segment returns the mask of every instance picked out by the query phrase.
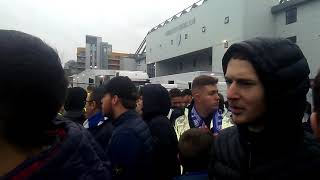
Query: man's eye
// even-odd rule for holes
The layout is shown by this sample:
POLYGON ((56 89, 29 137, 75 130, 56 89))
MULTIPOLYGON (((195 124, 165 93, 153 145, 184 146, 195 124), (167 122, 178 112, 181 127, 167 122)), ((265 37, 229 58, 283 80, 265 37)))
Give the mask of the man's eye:
POLYGON ((226 84, 229 85, 233 84, 232 83, 232 80, 226 80, 226 84))
POLYGON ((251 86, 255 84, 253 82, 245 81, 241 81, 240 80, 239 85, 244 86, 251 86))

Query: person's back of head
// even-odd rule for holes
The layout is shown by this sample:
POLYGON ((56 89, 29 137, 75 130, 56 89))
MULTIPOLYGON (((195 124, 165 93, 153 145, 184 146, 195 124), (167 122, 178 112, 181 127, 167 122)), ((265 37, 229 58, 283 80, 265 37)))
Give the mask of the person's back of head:
POLYGON ((204 128, 193 128, 188 130, 183 133, 179 140, 179 158, 184 169, 184 172, 189 172, 206 171, 208 168, 208 166, 210 158, 210 153, 211 147, 213 143, 213 137, 212 133, 208 130, 204 128))
POLYGON ((0 84, 2 84, 0 88, 0 94, 4 95, 0 104, 0 138, 23 149, 38 147, 51 143, 52 139, 47 136, 46 131, 50 130, 53 126, 52 122, 63 103, 66 95, 67 82, 57 52, 38 38, 18 31, 0 30, 0 84))
POLYGON ((86 103, 87 93, 83 88, 79 87, 75 87, 71 88, 68 88, 66 102, 65 100, 64 109, 67 111, 82 111, 84 108, 86 103))
POLYGON ((141 89, 142 98, 143 106, 142 110, 143 114, 143 119, 146 120, 150 120, 156 116, 163 115, 163 116, 167 116, 169 112, 171 104, 169 94, 167 90, 162 86, 159 84, 148 84, 141 89))
POLYGON ((134 110, 136 107, 136 102, 138 97, 138 93, 137 89, 131 80, 127 77, 126 77, 118 76, 120 77, 115 77, 110 80, 104 87, 105 91, 104 92, 104 97, 102 101, 102 108, 103 112, 106 116, 110 118, 115 119, 124 112, 128 110, 134 110))
POLYGON ((91 85, 89 85, 89 87, 88 85, 86 89, 87 93, 92 93, 92 92, 95 87, 91 85))

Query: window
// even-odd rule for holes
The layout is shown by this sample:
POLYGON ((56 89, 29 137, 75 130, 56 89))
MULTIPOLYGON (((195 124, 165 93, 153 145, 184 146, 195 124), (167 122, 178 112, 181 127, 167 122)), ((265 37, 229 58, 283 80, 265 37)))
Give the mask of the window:
POLYGON ((212 65, 212 60, 213 59, 209 58, 209 65, 212 65))
POLYGON ((224 24, 228 24, 229 22, 229 16, 227 16, 226 18, 225 16, 224 24))
POLYGON ((202 32, 205 33, 206 31, 206 26, 203 26, 202 28, 202 32))
POLYGON ((228 45, 228 41, 226 40, 223 41, 224 47, 224 48, 228 48, 229 46, 228 45))
POLYGON ((197 63, 196 65, 196 59, 194 59, 193 62, 193 67, 196 67, 197 63))
POLYGON ((286 38, 294 43, 298 42, 297 41, 297 37, 295 36, 290 37, 286 38))
POLYGON ((286 24, 289 24, 297 22, 297 9, 296 7, 294 8, 288 9, 286 12, 286 24))
POLYGON ((179 64, 179 69, 182 70, 183 70, 183 63, 181 61, 179 64))
POLYGON ((185 39, 188 39, 188 34, 185 34, 185 39))
POLYGON ((171 40, 171 45, 173 45, 173 40, 171 40))

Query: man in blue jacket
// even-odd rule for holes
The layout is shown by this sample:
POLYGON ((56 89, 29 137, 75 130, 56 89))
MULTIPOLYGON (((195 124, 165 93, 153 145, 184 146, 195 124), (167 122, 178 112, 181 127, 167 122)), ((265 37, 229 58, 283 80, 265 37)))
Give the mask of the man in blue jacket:
POLYGON ((108 82, 105 87, 105 95, 102 101, 103 102, 102 107, 104 114, 113 121, 114 129, 109 143, 108 154, 110 158, 113 170, 114 179, 137 179, 141 180, 148 179, 152 179, 151 174, 151 162, 153 145, 151 133, 147 125, 139 116, 135 110, 137 97, 138 93, 136 88, 132 82, 128 77, 115 77, 108 82))
POLYGON ((101 146, 104 151, 106 151, 112 134, 113 127, 110 119, 105 119, 104 115, 103 117, 102 108, 101 110, 102 105, 101 101, 104 95, 104 89, 101 87, 96 87, 98 88, 93 88, 91 93, 89 93, 86 102, 86 116, 88 119, 84 122, 83 126, 88 129, 95 138, 96 140, 101 146))

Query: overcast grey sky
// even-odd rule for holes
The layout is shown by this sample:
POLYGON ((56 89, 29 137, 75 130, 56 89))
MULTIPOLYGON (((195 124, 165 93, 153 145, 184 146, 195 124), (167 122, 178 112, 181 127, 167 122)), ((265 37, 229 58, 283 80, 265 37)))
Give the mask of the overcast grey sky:
POLYGON ((0 0, 0 29, 12 29, 22 31, 40 37, 50 45, 58 50, 61 58, 64 63, 71 59, 76 59, 76 48, 85 45, 85 34, 101 36, 105 41, 113 45, 113 51, 130 53, 134 53, 148 31, 154 26, 162 22, 176 13, 193 4, 196 0, 0 0))

